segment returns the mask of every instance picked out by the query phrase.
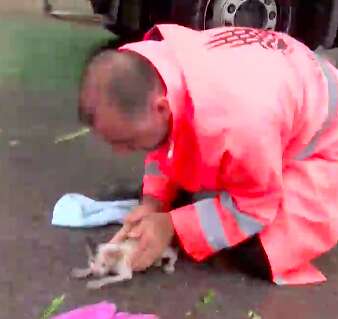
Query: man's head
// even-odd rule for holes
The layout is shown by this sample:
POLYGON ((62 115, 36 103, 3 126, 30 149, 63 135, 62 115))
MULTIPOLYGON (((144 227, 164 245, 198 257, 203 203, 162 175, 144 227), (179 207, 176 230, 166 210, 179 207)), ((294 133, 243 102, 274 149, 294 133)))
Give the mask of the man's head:
POLYGON ((151 150, 156 148, 165 141, 169 134, 171 114, 168 101, 166 97, 166 89, 159 74, 149 61, 137 53, 129 51, 117 51, 110 49, 105 49, 91 57, 83 74, 80 92, 79 111, 80 119, 91 127, 109 143, 115 148, 122 151, 135 150, 151 150))

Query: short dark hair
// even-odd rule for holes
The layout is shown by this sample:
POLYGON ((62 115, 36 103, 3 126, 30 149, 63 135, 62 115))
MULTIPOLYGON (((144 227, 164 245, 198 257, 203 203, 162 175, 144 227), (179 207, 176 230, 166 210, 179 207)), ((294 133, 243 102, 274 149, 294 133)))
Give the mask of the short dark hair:
MULTIPOLYGON (((152 93, 157 90, 164 90, 164 86, 161 78, 154 66, 144 57, 134 51, 124 50, 118 51, 109 45, 104 45, 92 52, 87 60, 82 76, 81 83, 81 91, 88 76, 91 76, 89 70, 91 66, 96 63, 103 63, 104 59, 114 64, 114 70, 111 75, 107 89, 108 96, 114 104, 118 107, 120 111, 129 116, 144 112, 148 105, 149 99, 152 93)), ((91 106, 94 110, 86 110, 80 103, 79 108, 79 116, 81 121, 93 126, 95 106, 91 106)))

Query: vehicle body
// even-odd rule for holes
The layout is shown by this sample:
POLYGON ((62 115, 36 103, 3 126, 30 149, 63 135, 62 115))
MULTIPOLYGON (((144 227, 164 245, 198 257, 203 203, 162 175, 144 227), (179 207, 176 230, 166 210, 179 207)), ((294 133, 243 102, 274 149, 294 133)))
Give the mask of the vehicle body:
POLYGON ((153 25, 160 23, 175 23, 201 30, 224 25, 247 26, 265 29, 269 29, 288 33, 314 49, 320 46, 327 48, 338 46, 337 32, 338 28, 338 0, 207 0, 90 0, 94 13, 102 16, 104 26, 111 31, 124 37, 139 37, 153 25))

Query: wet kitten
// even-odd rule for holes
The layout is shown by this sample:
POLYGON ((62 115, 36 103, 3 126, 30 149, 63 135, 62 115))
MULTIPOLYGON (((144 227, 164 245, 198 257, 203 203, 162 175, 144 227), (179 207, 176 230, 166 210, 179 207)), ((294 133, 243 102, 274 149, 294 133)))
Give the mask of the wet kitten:
MULTIPOLYGON (((82 269, 76 268, 72 270, 72 276, 76 278, 86 278, 92 275, 99 278, 99 279, 89 281, 87 284, 87 288, 92 289, 99 289, 106 285, 132 279, 133 273, 130 262, 132 254, 133 254, 136 248, 137 242, 136 240, 129 239, 117 244, 115 243, 107 243, 98 245, 96 252, 91 241, 87 239, 86 249, 88 257, 88 268, 82 269)), ((154 265, 161 268, 163 259, 168 259, 168 264, 163 265, 163 269, 166 273, 170 274, 175 271, 175 264, 177 260, 177 253, 173 248, 168 247, 159 260, 154 265)))

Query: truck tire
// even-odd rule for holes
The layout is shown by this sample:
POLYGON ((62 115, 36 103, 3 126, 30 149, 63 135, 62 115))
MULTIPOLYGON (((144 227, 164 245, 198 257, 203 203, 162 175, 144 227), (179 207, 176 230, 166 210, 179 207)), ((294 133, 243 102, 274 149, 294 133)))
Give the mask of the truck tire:
POLYGON ((204 13, 208 0, 172 0, 172 8, 170 17, 172 22, 182 25, 195 29, 200 30, 204 29, 203 24, 204 13))
POLYGON ((297 23, 295 37, 304 43, 310 48, 314 50, 320 46, 322 46, 327 49, 332 47, 334 44, 335 38, 337 34, 338 20, 338 0, 314 0, 310 1, 306 0, 298 0, 298 7, 296 19, 297 23))
POLYGON ((323 46, 327 49, 334 47, 338 47, 338 0, 332 0, 331 5, 331 9, 328 28, 327 29, 324 35, 323 46))

